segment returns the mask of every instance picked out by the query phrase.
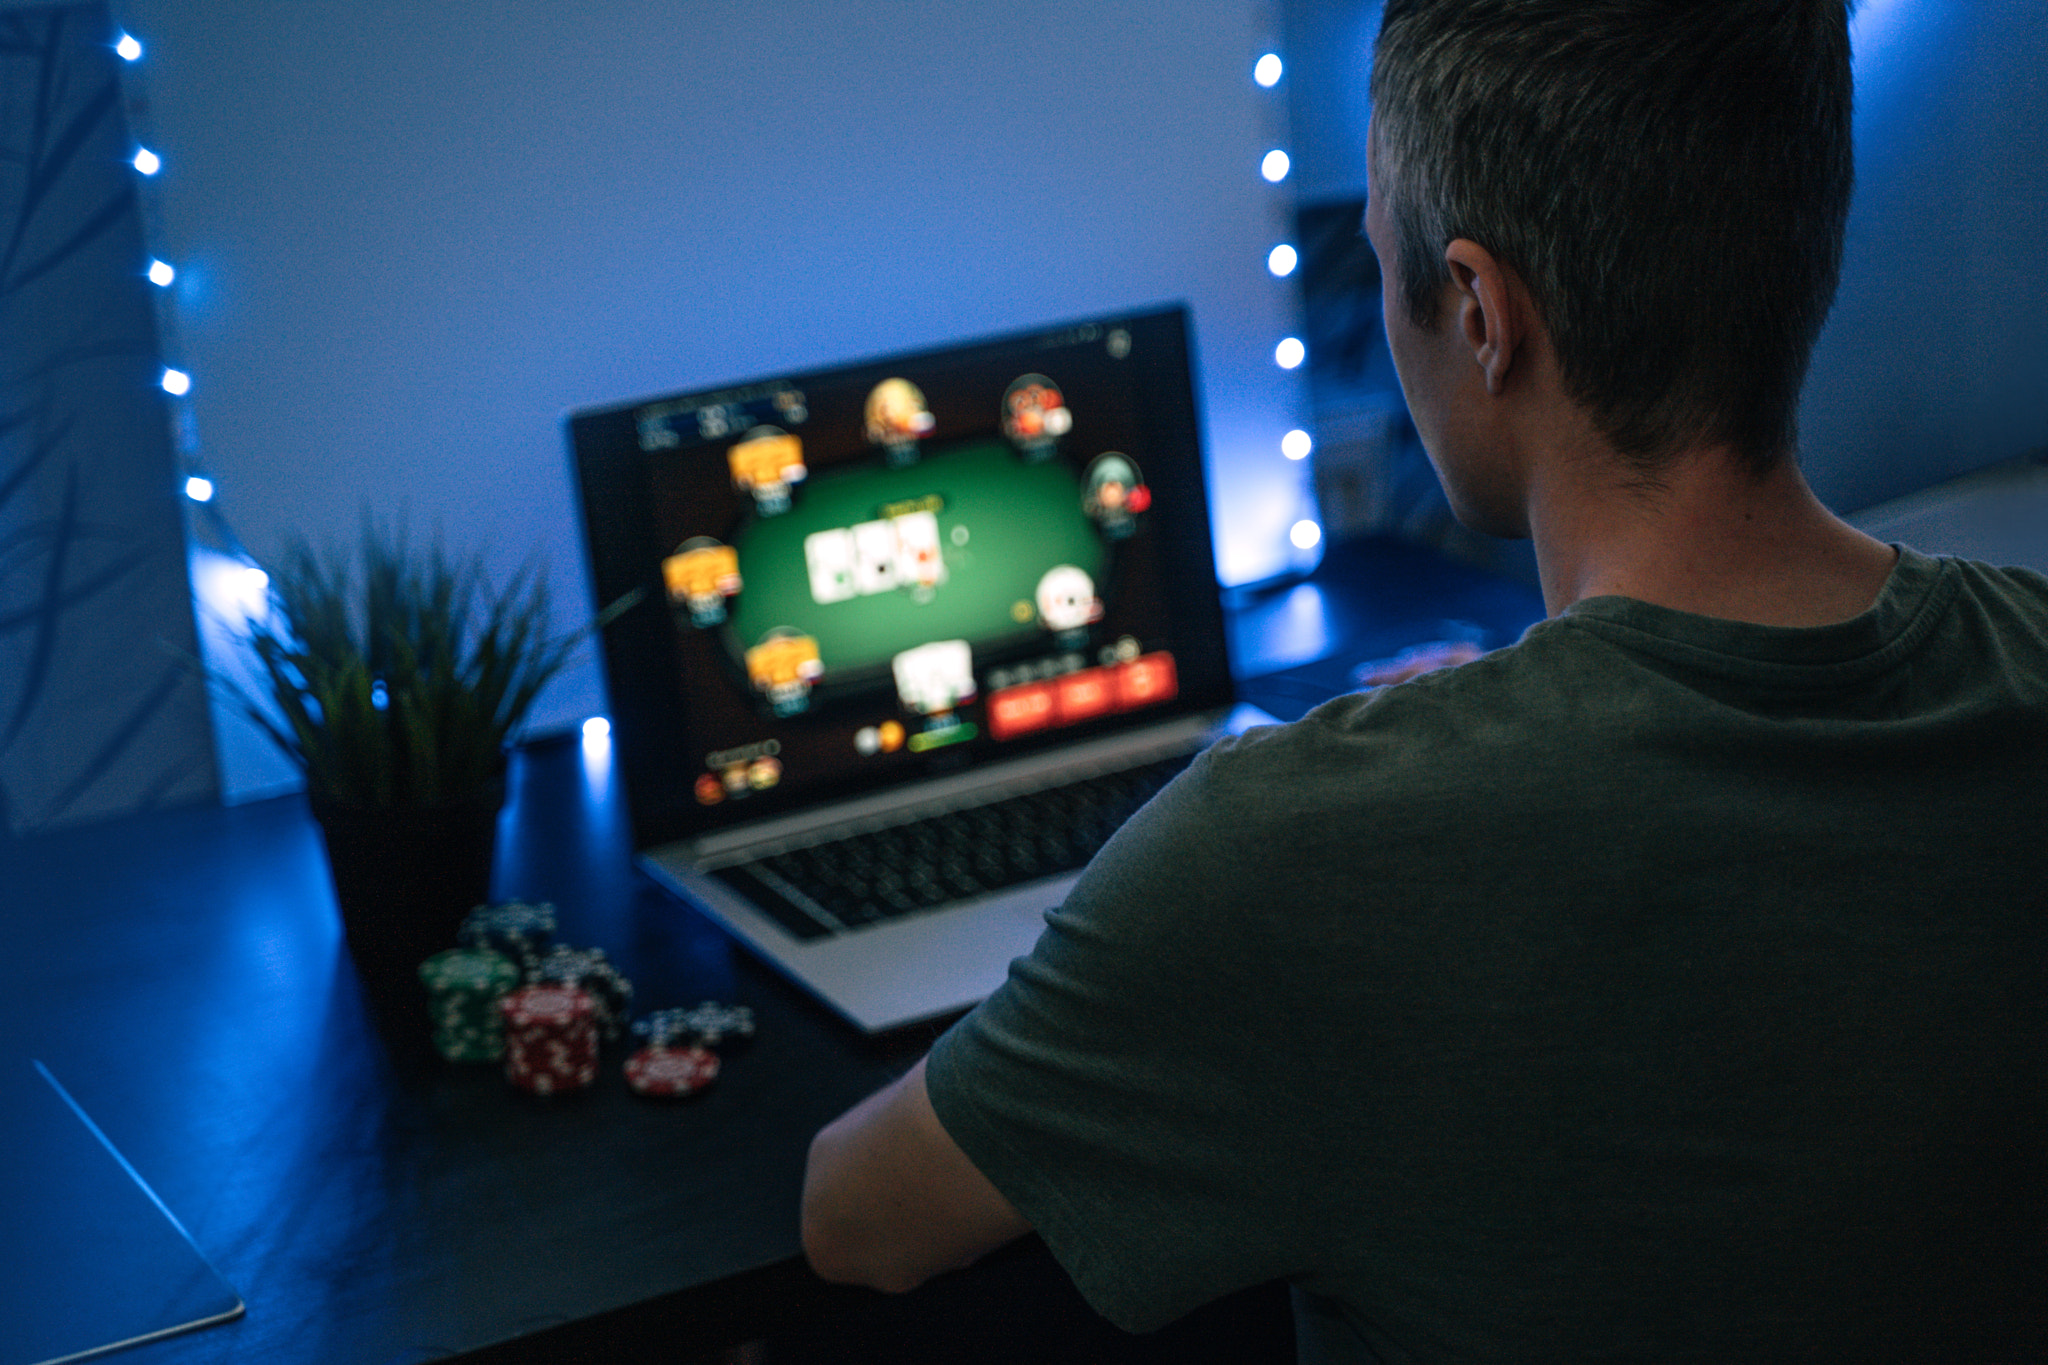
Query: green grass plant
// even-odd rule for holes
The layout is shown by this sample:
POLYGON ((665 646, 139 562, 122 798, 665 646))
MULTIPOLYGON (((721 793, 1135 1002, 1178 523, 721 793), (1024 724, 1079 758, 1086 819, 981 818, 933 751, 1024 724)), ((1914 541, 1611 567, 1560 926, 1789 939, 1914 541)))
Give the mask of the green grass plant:
POLYGON ((249 620, 240 637, 256 663, 257 685, 227 684, 239 708, 303 771, 309 793, 334 804, 370 808, 440 807, 474 800, 503 781, 509 742, 539 693, 568 660, 582 635, 550 636, 547 584, 531 560, 497 592, 487 585, 480 558, 455 564, 437 542, 427 551, 413 548, 403 528, 390 532, 368 522, 357 553, 316 550, 304 540, 293 543, 269 573, 270 610, 249 620))

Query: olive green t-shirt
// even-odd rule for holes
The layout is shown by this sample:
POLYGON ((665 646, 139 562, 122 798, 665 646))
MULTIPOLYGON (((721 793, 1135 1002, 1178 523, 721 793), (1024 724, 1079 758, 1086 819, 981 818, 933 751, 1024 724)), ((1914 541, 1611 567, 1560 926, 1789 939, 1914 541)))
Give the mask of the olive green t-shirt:
POLYGON ((1283 1277, 1294 1284, 1304 1360, 1573 1360, 2024 1357, 2048 1347, 2048 578, 1904 551, 1880 601, 1854 621, 1812 630, 1707 619, 1617 597, 1586 601, 1472 664, 1326 704, 1299 721, 1219 742, 1116 835, 997 993, 934 1046, 927 1081, 939 1119, 973 1162, 1039 1231, 1088 1299, 1115 1323, 1145 1331, 1234 1289, 1283 1277))

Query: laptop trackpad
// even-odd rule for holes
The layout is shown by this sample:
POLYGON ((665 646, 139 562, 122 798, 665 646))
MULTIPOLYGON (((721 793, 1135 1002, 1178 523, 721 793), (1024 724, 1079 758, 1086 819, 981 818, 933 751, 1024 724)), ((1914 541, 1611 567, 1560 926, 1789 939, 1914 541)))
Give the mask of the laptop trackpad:
POLYGON ((1000 893, 929 916, 916 916, 839 935, 802 953, 803 969, 810 984, 864 1029, 873 1031, 911 1020, 934 1017, 976 1004, 1004 981, 1011 960, 1030 951, 1043 928, 1045 911, 1058 903, 1074 880, 1072 875, 1000 893))

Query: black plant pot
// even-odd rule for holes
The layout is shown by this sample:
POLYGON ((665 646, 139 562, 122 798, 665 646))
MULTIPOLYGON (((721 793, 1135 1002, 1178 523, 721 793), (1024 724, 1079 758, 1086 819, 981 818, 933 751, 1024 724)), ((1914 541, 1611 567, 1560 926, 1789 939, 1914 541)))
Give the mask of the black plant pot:
POLYGON ((312 812, 321 829, 347 944, 366 995, 384 1023, 426 1030, 428 1002, 416 971, 425 958, 455 945, 459 925, 469 910, 488 901, 503 787, 497 784, 468 801, 437 807, 378 808, 343 805, 316 795, 310 798, 312 812))

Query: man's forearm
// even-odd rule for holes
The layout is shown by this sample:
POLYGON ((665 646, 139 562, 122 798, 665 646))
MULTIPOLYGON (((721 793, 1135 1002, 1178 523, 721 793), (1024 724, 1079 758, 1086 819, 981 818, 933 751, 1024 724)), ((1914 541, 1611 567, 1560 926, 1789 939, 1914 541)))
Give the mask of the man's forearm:
POLYGON ((876 1093, 821 1130, 811 1144, 801 1205, 804 1253, 822 1278, 895 1292, 908 1291, 935 1274, 969 1264, 983 1254, 1029 1231, 1030 1226, 953 1143, 930 1106, 922 1061, 900 1080, 876 1093))

